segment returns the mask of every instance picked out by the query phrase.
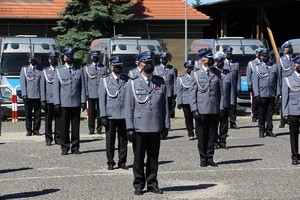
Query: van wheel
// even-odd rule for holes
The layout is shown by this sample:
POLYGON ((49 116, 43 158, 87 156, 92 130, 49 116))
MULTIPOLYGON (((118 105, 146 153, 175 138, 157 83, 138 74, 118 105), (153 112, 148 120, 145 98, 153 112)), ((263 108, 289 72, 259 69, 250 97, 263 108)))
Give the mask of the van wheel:
POLYGON ((2 121, 7 121, 8 119, 9 118, 5 115, 0 116, 2 117, 2 121))

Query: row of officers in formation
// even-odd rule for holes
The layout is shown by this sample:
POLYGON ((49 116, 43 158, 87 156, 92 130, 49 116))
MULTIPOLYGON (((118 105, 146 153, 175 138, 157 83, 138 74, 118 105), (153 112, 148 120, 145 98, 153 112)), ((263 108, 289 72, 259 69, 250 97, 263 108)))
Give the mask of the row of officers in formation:
MULTIPOLYGON (((103 126, 106 131, 106 153, 108 170, 113 170, 116 163, 114 159, 115 140, 118 139, 118 168, 127 169, 127 141, 132 142, 134 155, 133 168, 134 179, 133 184, 135 195, 142 195, 145 187, 151 192, 160 194, 164 193, 158 186, 157 174, 160 140, 167 138, 170 125, 170 111, 177 97, 177 108, 183 110, 189 140, 198 139, 198 147, 201 167, 211 166, 216 167, 213 157, 215 148, 227 148, 226 141, 229 126, 228 117, 232 128, 238 128, 235 123, 237 98, 240 88, 239 64, 233 61, 232 48, 228 47, 224 51, 223 55, 213 56, 211 49, 200 49, 198 54, 199 58, 196 62, 189 60, 184 63, 185 73, 178 77, 175 68, 168 63, 169 55, 165 53, 160 54, 160 64, 154 66, 154 52, 148 51, 137 55, 135 61, 136 67, 129 71, 128 75, 122 74, 122 56, 117 56, 110 58, 110 66, 103 66, 100 62, 100 51, 90 51, 92 63, 82 68, 74 64, 73 49, 64 49, 63 54, 64 65, 58 66, 59 53, 55 52, 49 52, 49 67, 43 69, 38 66, 34 54, 29 55, 29 65, 23 67, 21 71, 21 90, 25 107, 27 136, 40 135, 39 131, 41 122, 41 109, 45 110, 45 135, 46 145, 50 146, 53 141, 61 146, 61 155, 68 155, 69 151, 74 154, 79 154, 80 140, 79 134, 80 114, 86 109, 88 100, 89 110, 88 126, 90 134, 101 133, 103 126), (144 159, 147 154, 146 169, 144 171, 144 159), (34 119, 32 124, 32 113, 34 109, 34 119), (54 127, 52 131, 52 122, 56 122, 54 127)), ((277 64, 271 63, 268 49, 256 49, 256 59, 249 62, 247 73, 249 90, 253 91, 254 103, 257 108, 257 115, 253 107, 253 117, 258 117, 259 137, 270 136, 274 138, 272 120, 275 102, 282 94, 282 119, 289 122, 293 165, 298 164, 298 140, 300 111, 298 103, 300 88, 300 57, 293 57, 292 47, 290 43, 283 44, 284 54, 277 64)))

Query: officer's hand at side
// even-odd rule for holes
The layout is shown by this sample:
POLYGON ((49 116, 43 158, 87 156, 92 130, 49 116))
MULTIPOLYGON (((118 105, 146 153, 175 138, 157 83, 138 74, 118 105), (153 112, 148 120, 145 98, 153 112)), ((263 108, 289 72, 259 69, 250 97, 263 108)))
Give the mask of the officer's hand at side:
POLYGON ((47 102, 43 101, 41 103, 41 107, 46 113, 47 105, 46 107, 46 103, 47 102))
POLYGON ((220 112, 219 117, 222 118, 224 117, 225 113, 225 111, 224 110, 220 110, 220 112))
POLYGON ((127 134, 127 138, 129 142, 133 142, 135 139, 135 130, 133 129, 128 129, 127 132, 126 136, 127 134))
POLYGON ((87 108, 85 103, 83 103, 81 105, 82 111, 83 113, 86 109, 87 108))
POLYGON ((257 103, 260 103, 261 101, 261 97, 259 96, 255 96, 255 99, 257 103))
POLYGON ((288 121, 289 120, 289 116, 284 116, 284 118, 283 116, 284 120, 288 121))
POLYGON ((28 102, 27 96, 25 95, 24 94, 23 99, 24 104, 27 104, 28 102))
POLYGON ((101 125, 105 126, 105 128, 108 124, 108 118, 106 117, 101 117, 101 125))
POLYGON ((200 112, 199 114, 198 110, 194 110, 196 111, 193 111, 193 117, 196 121, 200 121, 201 120, 200 116, 200 112))
POLYGON ((241 90, 237 90, 237 93, 238 95, 241 94, 241 90))
POLYGON ((178 109, 182 109, 182 104, 178 104, 177 107, 178 109))
POLYGON ((248 85, 248 91, 251 92, 253 91, 252 85, 248 85))
POLYGON ((168 129, 166 128, 165 127, 162 131, 162 138, 163 140, 167 138, 168 134, 168 129))
POLYGON ((275 102, 278 102, 280 98, 280 95, 276 95, 275 98, 275 102))
POLYGON ((61 106, 58 104, 54 106, 54 109, 57 114, 61 114, 61 106))

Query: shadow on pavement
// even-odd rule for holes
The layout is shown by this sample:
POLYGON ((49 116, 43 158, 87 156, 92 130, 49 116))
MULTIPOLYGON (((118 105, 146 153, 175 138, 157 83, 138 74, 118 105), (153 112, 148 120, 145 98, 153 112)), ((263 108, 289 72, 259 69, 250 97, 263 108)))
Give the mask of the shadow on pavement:
POLYGON ((255 125, 251 126, 242 126, 238 127, 241 129, 248 128, 253 128, 258 127, 258 125, 255 125))
POLYGON ((180 138, 185 136, 169 136, 164 140, 169 140, 172 139, 170 140, 175 139, 180 138))
POLYGON ((104 140, 101 138, 97 138, 93 139, 84 139, 82 140, 81 138, 80 143, 87 143, 99 141, 104 140))
POLYGON ((48 194, 53 193, 61 190, 59 189, 47 189, 40 191, 24 192, 20 193, 16 193, 0 196, 0 199, 15 199, 26 198, 35 197, 48 194))
MULTIPOLYGON (((158 165, 166 164, 174 162, 175 161, 160 161, 159 160, 158 165)), ((128 168, 132 168, 134 166, 132 165, 127 165, 128 168)), ((144 163, 144 166, 146 166, 146 163, 144 163)))
POLYGON ((261 161, 263 159, 243 159, 241 160, 234 160, 222 161, 217 163, 218 165, 227 164, 237 164, 251 162, 257 161, 261 161))
POLYGON ((101 152, 106 152, 106 149, 95 149, 97 150, 93 150, 81 151, 82 154, 88 153, 101 152))
POLYGON ((6 169, 0 170, 0 174, 13 172, 27 170, 32 169, 34 168, 25 167, 25 168, 11 169, 6 169))
POLYGON ((228 146, 229 149, 234 148, 246 148, 253 147, 264 146, 264 144, 253 144, 249 145, 240 145, 232 146, 228 146))
POLYGON ((290 135, 290 133, 288 132, 284 132, 282 133, 277 133, 274 135, 279 136, 290 135))
POLYGON ((187 191, 196 190, 205 189, 216 186, 218 184, 200 184, 198 185, 193 185, 181 186, 167 187, 161 189, 164 191, 187 191))

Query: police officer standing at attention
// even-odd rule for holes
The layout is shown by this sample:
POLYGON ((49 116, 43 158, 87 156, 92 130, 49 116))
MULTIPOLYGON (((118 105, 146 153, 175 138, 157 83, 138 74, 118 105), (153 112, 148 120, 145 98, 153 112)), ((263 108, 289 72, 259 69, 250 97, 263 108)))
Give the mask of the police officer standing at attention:
MULTIPOLYGON (((280 83, 282 86, 283 79, 288 76, 292 74, 294 71, 293 62, 292 62, 294 55, 293 56, 293 51, 292 44, 288 41, 282 45, 283 53, 284 53, 282 57, 277 61, 278 71, 279 71, 280 83)), ((285 124, 289 123, 288 122, 288 120, 284 119, 281 111, 281 119, 280 123, 279 128, 284 128, 285 124)))
POLYGON ((190 103, 191 109, 194 118, 198 124, 199 129, 198 142, 198 149, 200 156, 200 166, 205 167, 209 165, 215 167, 218 165, 213 161, 214 151, 214 147, 215 135, 217 131, 219 119, 220 106, 222 93, 222 84, 220 71, 207 64, 209 59, 213 59, 211 51, 202 58, 202 68, 195 70, 193 74, 189 89, 191 101, 190 103))
POLYGON ((181 76, 178 77, 177 82, 176 88, 177 100, 177 108, 179 109, 183 109, 184 116, 185 120, 185 125, 188 132, 189 141, 190 140, 194 140, 195 136, 193 128, 194 128, 193 117, 190 107, 190 100, 189 87, 191 79, 192 79, 191 74, 194 69, 194 66, 195 62, 191 60, 189 60, 184 63, 185 70, 185 74, 181 76))
POLYGON ((215 67, 221 72, 222 84, 223 95, 221 99, 220 109, 219 128, 219 135, 217 131, 216 133, 215 140, 215 148, 229 149, 226 145, 226 139, 228 135, 228 120, 230 107, 233 107, 234 103, 234 99, 236 99, 236 93, 233 85, 234 81, 229 68, 224 68, 224 58, 223 56, 219 56, 214 59, 215 63, 215 67))
POLYGON ((169 111, 170 117, 174 117, 172 115, 172 111, 173 111, 176 105, 176 96, 175 91, 177 75, 177 71, 173 66, 168 63, 169 58, 169 54, 165 52, 164 52, 160 54, 160 60, 161 64, 155 66, 154 73, 152 74, 160 76, 164 79, 167 89, 168 103, 169 107, 169 111))
POLYGON ((42 68, 39 66, 37 66, 37 62, 36 58, 34 54, 29 54, 28 57, 29 65, 22 67, 20 75, 20 79, 21 91, 24 103, 25 110, 26 126, 27 133, 26 136, 37 135, 41 135, 39 132, 40 127, 41 123, 41 103, 40 86, 40 82, 42 74, 42 68), (34 110, 34 123, 32 128, 32 126, 32 110, 34 110))
POLYGON ((298 150, 299 148, 299 131, 300 109, 300 105, 299 101, 300 97, 300 58, 298 57, 297 57, 293 59, 294 64, 293 65, 294 69, 292 73, 283 78, 282 93, 282 110, 283 116, 284 118, 289 120, 290 143, 291 147, 291 153, 292 165, 298 165, 298 160, 300 159, 300 155, 298 150))
POLYGON ((258 106, 258 117, 259 135, 260 139, 264 137, 264 135, 272 137, 277 137, 273 133, 273 119, 275 98, 277 99, 280 94, 280 90, 279 77, 277 65, 270 62, 269 51, 266 49, 262 49, 259 53, 259 55, 261 62, 255 66, 255 70, 253 74, 253 87, 254 97, 256 99, 258 106))
MULTIPOLYGON (((203 57, 205 55, 209 52, 211 52, 211 50, 207 48, 203 48, 198 50, 198 54, 196 55, 198 55, 198 59, 195 63, 195 69, 201 69, 202 65, 202 61, 201 60, 203 57)), ((213 62, 213 60, 209 60, 212 62, 213 62)))
POLYGON ((230 69, 234 82, 233 83, 233 89, 234 89, 236 93, 233 106, 231 105, 229 113, 230 128, 233 129, 239 129, 239 128, 236 124, 237 103, 237 94, 239 94, 241 89, 241 84, 240 78, 241 80, 239 69, 239 63, 235 62, 233 62, 232 57, 233 57, 232 53, 233 49, 232 47, 228 47, 228 48, 223 49, 225 59, 224 63, 224 67, 227 69, 230 69))
POLYGON ((86 108, 86 101, 85 84, 84 80, 83 71, 80 67, 73 64, 74 60, 73 55, 74 54, 73 49, 66 49, 63 51, 65 64, 57 68, 55 73, 53 87, 53 92, 54 108, 58 115, 57 119, 59 122, 59 128, 61 139, 61 145, 62 155, 67 155, 71 147, 71 152, 74 154, 80 154, 79 148, 80 146, 80 139, 79 135, 80 123, 80 116, 81 112, 80 107, 82 108, 82 113, 86 108), (71 141, 69 136, 70 123, 71 125, 71 141))
POLYGON ((163 78, 152 74, 154 70, 154 65, 152 64, 153 58, 146 53, 142 53, 139 57, 139 65, 142 69, 142 72, 138 78, 131 79, 128 83, 128 88, 126 91, 125 112, 125 116, 128 140, 133 143, 134 159, 133 167, 134 179, 133 185, 135 195, 143 195, 143 188, 147 185, 147 190, 154 193, 161 194, 164 192, 158 187, 157 175, 158 167, 158 161, 161 135, 163 135, 169 127, 169 116, 168 103, 166 91, 166 86, 163 78), (144 171, 144 162, 145 154, 147 154, 146 169, 146 175, 144 171))
MULTIPOLYGON (((252 75, 255 70, 254 69, 255 66, 261 62, 261 60, 259 58, 259 53, 261 49, 262 48, 258 48, 255 50, 256 56, 256 58, 248 62, 246 74, 247 79, 248 91, 251 92, 252 92, 252 98, 253 96, 253 86, 252 88, 253 77, 252 75)), ((253 97, 252 100, 251 104, 252 108, 252 122, 256 122, 258 118, 258 110, 257 103, 253 97)))
POLYGON ((50 147, 52 140, 53 142, 53 132, 54 134, 54 140, 55 144, 61 144, 60 141, 60 137, 58 133, 59 132, 57 129, 58 124, 56 120, 56 114, 54 110, 53 93, 53 86, 55 70, 58 64, 59 53, 57 52, 51 52, 47 55, 49 56, 48 62, 49 61, 50 66, 44 69, 43 68, 41 79, 41 106, 42 108, 45 112, 45 137, 46 145, 50 147), (52 124, 53 120, 55 121, 55 125, 54 132, 52 130, 52 124))
POLYGON ((125 110, 124 102, 125 100, 125 91, 127 88, 127 83, 130 78, 126 75, 121 74, 122 70, 122 58, 119 56, 115 56, 110 59, 110 65, 112 73, 108 75, 101 78, 99 90, 100 111, 101 121, 102 125, 107 127, 106 140, 106 150, 108 170, 113 170, 115 165, 114 156, 115 147, 116 133, 118 133, 118 153, 119 159, 118 164, 118 168, 124 169, 128 169, 126 165, 127 157, 127 139, 126 135, 125 110))
MULTIPOLYGON (((137 67, 134 68, 129 71, 128 76, 131 78, 139 77, 140 73, 141 75, 142 69, 139 64, 139 54, 135 56, 135 60, 136 59, 135 63, 137 67)), ((155 57, 155 53, 151 51, 146 51, 142 53, 145 54, 146 54, 152 57, 153 58, 152 63, 153 63, 155 57)))
POLYGON ((99 107, 99 88, 100 78, 108 73, 107 67, 100 63, 99 64, 100 51, 90 51, 92 61, 94 61, 92 63, 84 67, 83 72, 85 80, 86 88, 86 94, 88 99, 89 113, 88 120, 89 134, 94 134, 95 128, 95 119, 97 120, 96 129, 97 133, 101 135, 101 125, 99 107))

